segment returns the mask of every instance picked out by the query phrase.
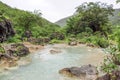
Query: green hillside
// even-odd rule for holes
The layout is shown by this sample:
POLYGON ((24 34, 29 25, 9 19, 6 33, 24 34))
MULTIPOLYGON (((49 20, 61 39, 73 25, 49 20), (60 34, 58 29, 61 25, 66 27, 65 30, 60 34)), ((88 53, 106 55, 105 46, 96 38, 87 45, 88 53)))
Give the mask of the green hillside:
POLYGON ((39 11, 31 12, 26 11, 17 9, 18 8, 13 8, 7 5, 0 1, 0 14, 2 14, 5 18, 9 19, 12 23, 15 31, 16 31, 16 36, 14 37, 20 38, 25 36, 25 31, 30 31, 32 33, 32 37, 38 38, 41 37, 47 37, 58 29, 60 27, 57 25, 52 23, 41 17, 41 13, 39 11))
MULTIPOLYGON (((120 13, 120 9, 115 9, 114 14, 114 16, 109 16, 110 21, 113 25, 120 24, 119 22, 120 18, 119 11, 120 13)), ((60 26, 65 26, 66 24, 67 19, 71 18, 69 17, 71 16, 64 18, 57 21, 55 23, 60 26)))

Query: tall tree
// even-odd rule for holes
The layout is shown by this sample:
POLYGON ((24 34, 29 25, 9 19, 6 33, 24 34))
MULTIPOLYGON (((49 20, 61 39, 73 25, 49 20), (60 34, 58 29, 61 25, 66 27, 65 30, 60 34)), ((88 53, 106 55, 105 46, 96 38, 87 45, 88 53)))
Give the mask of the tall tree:
MULTIPOLYGON (((109 20, 108 16, 111 15, 113 15, 113 7, 112 5, 108 5, 104 3, 99 2, 93 3, 95 2, 90 2, 88 3, 86 2, 81 5, 77 7, 76 14, 75 16, 77 17, 75 18, 74 19, 77 19, 77 23, 73 24, 75 32, 73 33, 77 34, 81 32, 81 28, 83 32, 84 30, 85 32, 86 28, 90 28, 93 32, 99 31, 101 32, 105 30, 109 30, 109 27, 107 27, 108 22, 109 24, 109 20), (79 16, 76 16, 77 15, 79 16)), ((69 31, 69 32, 74 30, 72 28, 70 31, 70 27, 68 31, 69 31)), ((72 20, 74 18, 70 19, 68 20, 72 20)), ((68 24, 70 24, 69 22, 71 21, 69 21, 68 24)), ((69 28, 69 25, 68 26, 69 28)))

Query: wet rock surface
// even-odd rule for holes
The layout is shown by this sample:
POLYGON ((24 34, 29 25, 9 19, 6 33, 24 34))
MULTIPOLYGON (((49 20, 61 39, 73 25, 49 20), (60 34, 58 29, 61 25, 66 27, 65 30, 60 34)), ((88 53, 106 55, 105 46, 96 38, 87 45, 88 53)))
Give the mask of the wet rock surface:
POLYGON ((7 67, 11 67, 17 65, 17 62, 15 61, 17 61, 22 57, 28 55, 30 53, 28 48, 23 45, 25 44, 18 43, 16 44, 9 44, 3 45, 3 47, 5 51, 5 53, 0 53, 0 65, 3 64, 9 66, 7 67))
POLYGON ((80 67, 77 67, 65 68, 59 71, 60 74, 71 77, 75 77, 73 76, 80 78, 80 79, 91 80, 95 80, 97 78, 98 72, 97 68, 95 66, 88 64, 90 65, 84 65, 80 67))

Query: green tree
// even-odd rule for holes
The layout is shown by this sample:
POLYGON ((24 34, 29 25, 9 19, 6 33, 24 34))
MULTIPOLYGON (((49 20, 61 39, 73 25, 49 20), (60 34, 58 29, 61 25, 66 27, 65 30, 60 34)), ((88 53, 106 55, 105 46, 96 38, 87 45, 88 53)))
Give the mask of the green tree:
POLYGON ((37 20, 35 15, 32 14, 28 12, 24 12, 24 14, 20 14, 22 15, 18 17, 18 22, 20 26, 24 28, 25 31, 30 30, 33 24, 35 24, 37 20))
POLYGON ((93 3, 95 2, 91 2, 87 3, 84 3, 81 5, 77 7, 75 18, 74 16, 72 19, 68 19, 70 20, 68 23, 68 27, 70 28, 67 28, 67 32, 68 31, 71 33, 78 34, 84 31, 86 31, 86 28, 90 28, 93 32, 95 32, 99 31, 104 33, 106 31, 110 30, 110 27, 107 26, 109 22, 108 16, 111 15, 113 15, 113 10, 114 12, 112 5, 108 5, 104 3, 99 2, 93 3), (76 23, 71 23, 72 21, 76 23), (73 31, 74 29, 74 33, 73 31), (76 16, 77 15, 79 16, 76 16))

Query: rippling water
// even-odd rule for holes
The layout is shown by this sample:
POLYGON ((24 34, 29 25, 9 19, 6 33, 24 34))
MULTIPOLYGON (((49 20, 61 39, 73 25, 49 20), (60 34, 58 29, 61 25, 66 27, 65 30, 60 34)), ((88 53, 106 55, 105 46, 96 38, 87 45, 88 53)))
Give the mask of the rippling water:
POLYGON ((10 71, 5 74, 4 72, 4 74, 0 74, 0 80, 65 80, 59 75, 58 71, 63 68, 68 67, 75 66, 79 66, 83 65, 83 64, 85 60, 84 58, 90 53, 94 53, 97 52, 97 49, 93 49, 91 50, 84 46, 74 47, 68 47, 62 46, 58 48, 62 51, 62 53, 56 54, 50 54, 49 50, 53 49, 54 46, 53 45, 49 46, 51 45, 47 46, 45 46, 47 47, 43 50, 35 54, 33 54, 31 55, 32 59, 32 62, 28 65, 22 66, 18 69, 10 71))

